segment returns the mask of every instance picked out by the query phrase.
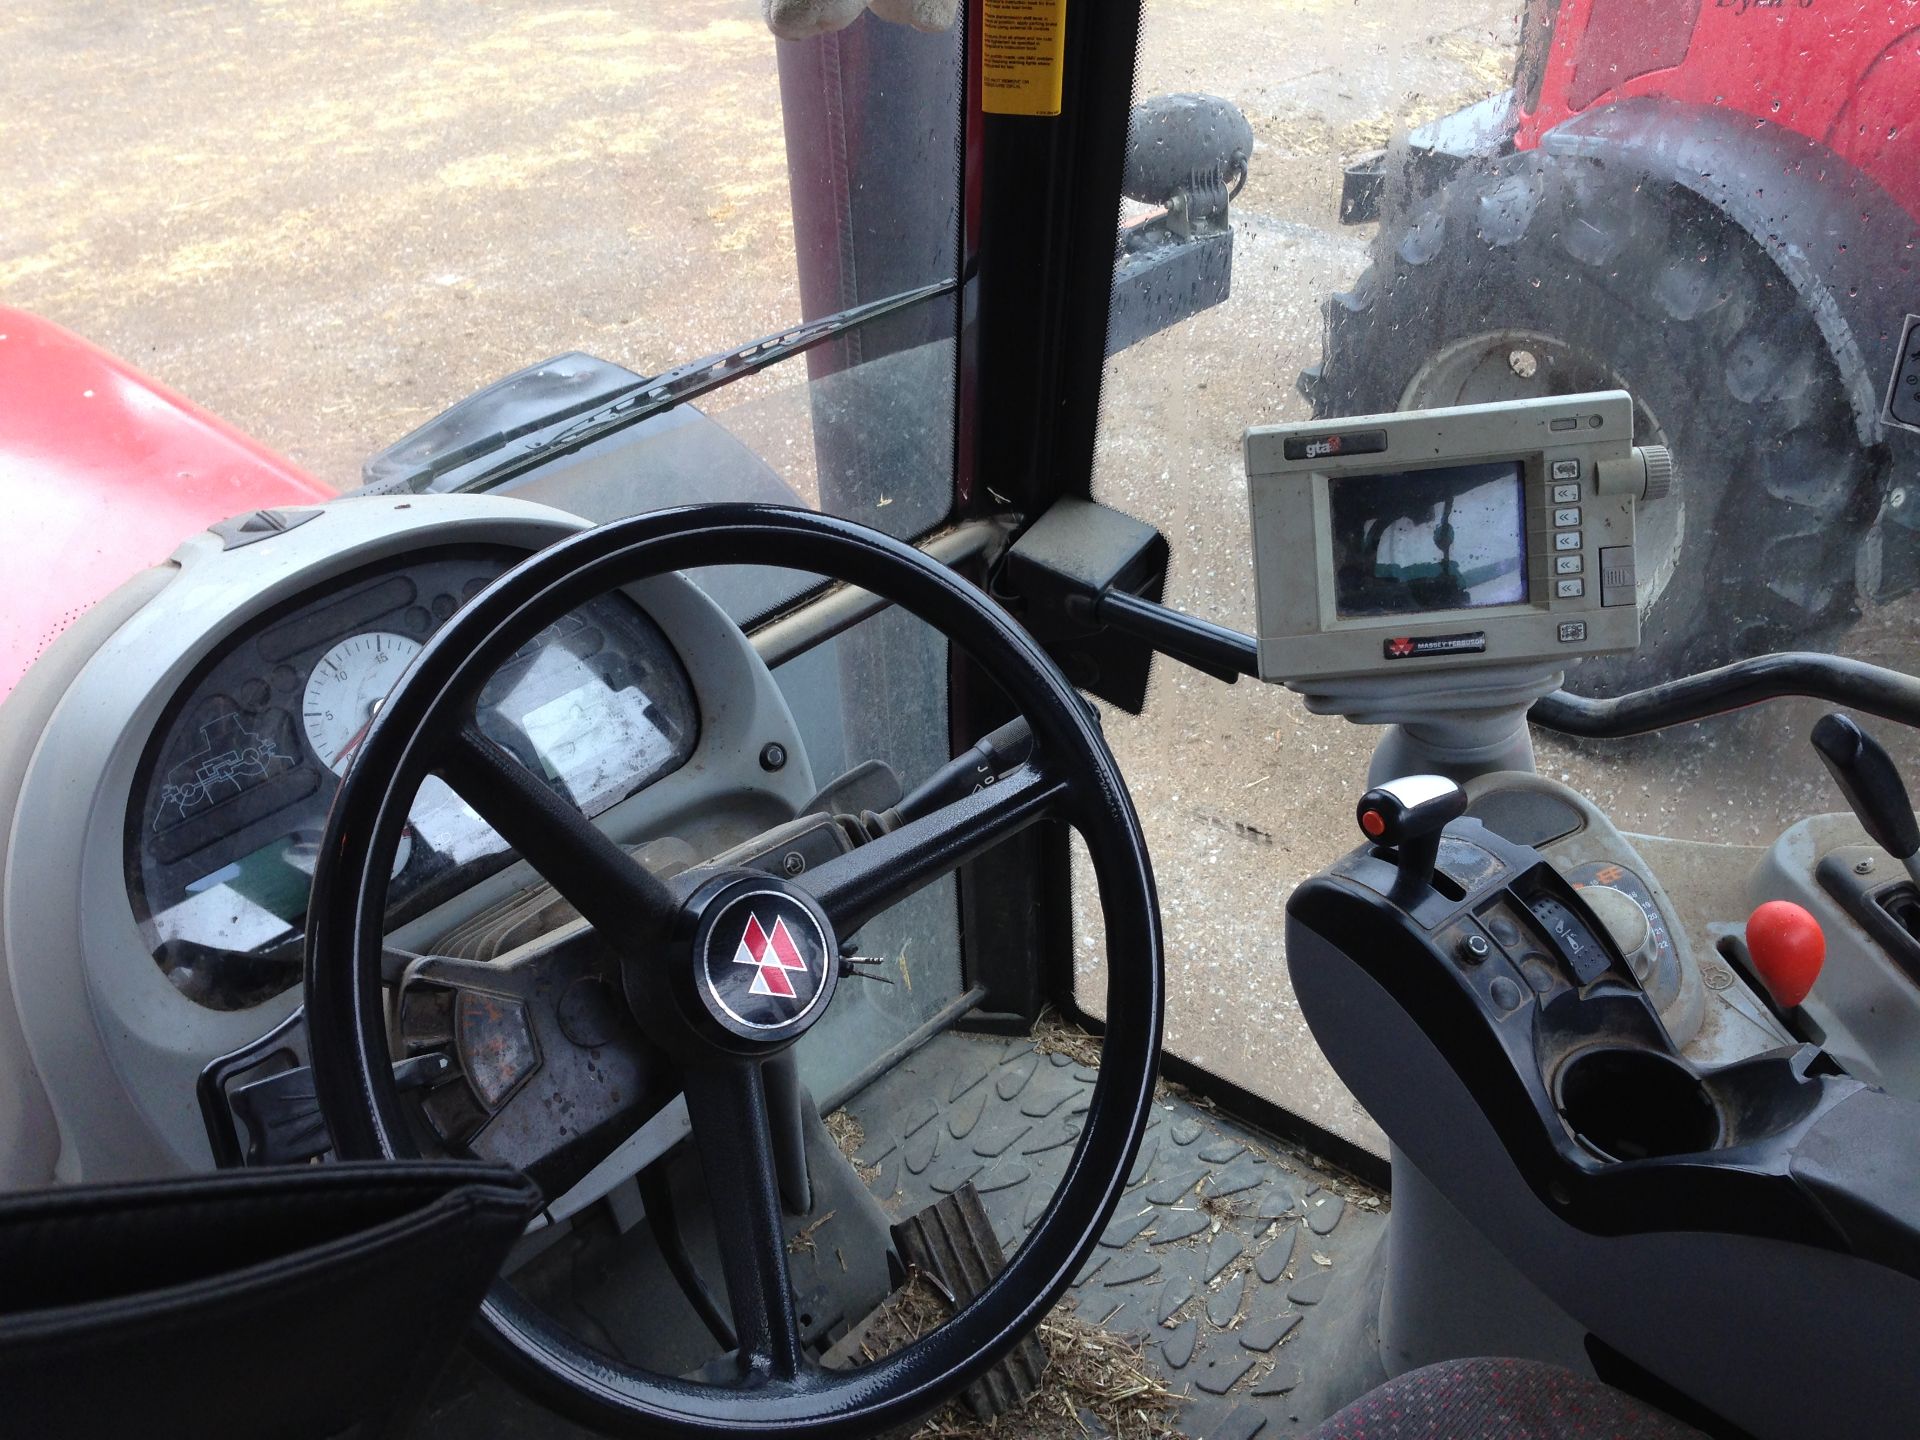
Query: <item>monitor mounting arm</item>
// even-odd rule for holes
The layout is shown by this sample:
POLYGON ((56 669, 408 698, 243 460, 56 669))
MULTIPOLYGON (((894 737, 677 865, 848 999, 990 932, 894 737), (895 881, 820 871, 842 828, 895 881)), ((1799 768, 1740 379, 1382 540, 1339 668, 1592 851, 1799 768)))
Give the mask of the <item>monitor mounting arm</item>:
MULTIPOLYGON (((1148 664, 1156 653, 1227 683, 1260 674, 1255 637, 1159 603, 1166 579, 1167 543, 1151 526, 1090 500, 1063 497, 1024 531, 997 569, 992 587, 1083 690, 1134 714, 1142 708, 1148 664)), ((1315 694, 1312 681, 1292 685, 1318 713, 1344 713, 1363 723, 1397 723, 1417 700, 1414 727, 1432 724, 1436 696, 1454 712, 1450 732, 1463 747, 1482 747, 1483 756, 1441 756, 1451 764, 1418 766, 1406 754, 1389 759, 1396 775, 1426 769, 1459 777, 1461 763, 1480 773, 1503 745, 1515 746, 1525 738, 1526 722, 1581 738, 1620 738, 1692 722, 1776 698, 1808 696, 1920 729, 1920 680, 1860 661, 1807 651, 1758 657, 1611 698, 1591 698, 1560 689, 1560 670, 1501 676, 1482 670, 1483 684, 1465 692, 1454 687, 1458 677, 1427 673, 1398 682, 1411 687, 1403 700, 1334 692, 1315 694)), ((1430 748, 1437 740, 1430 728, 1414 738, 1430 748)), ((1529 744, 1526 763, 1503 767, 1531 769, 1529 744)))

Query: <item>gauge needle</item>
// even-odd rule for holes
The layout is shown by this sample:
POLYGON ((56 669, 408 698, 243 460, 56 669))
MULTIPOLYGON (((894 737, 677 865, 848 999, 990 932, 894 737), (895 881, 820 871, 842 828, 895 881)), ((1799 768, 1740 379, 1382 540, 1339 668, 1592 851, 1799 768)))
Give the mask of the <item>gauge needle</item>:
POLYGON ((346 742, 334 758, 332 764, 336 766, 343 762, 346 758, 364 739, 383 702, 383 697, 373 700, 368 707, 368 719, 346 742))

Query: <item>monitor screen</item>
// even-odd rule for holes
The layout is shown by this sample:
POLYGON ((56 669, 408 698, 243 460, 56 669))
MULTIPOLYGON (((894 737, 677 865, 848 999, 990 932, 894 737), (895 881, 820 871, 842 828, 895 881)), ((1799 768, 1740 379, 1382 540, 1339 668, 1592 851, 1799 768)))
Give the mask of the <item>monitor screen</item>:
POLYGON ((1518 462, 1499 462, 1376 475, 1336 475, 1328 477, 1336 611, 1340 617, 1372 617, 1521 603, 1529 599, 1523 466, 1518 462))

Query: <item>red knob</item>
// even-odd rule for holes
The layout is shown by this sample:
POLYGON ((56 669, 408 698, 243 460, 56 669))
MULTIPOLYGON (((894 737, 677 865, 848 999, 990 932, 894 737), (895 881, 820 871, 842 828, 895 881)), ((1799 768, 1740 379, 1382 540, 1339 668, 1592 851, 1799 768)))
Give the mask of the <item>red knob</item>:
POLYGON ((1816 918, 1803 907, 1790 901, 1774 900, 1763 903, 1754 910, 1746 925, 1746 940, 1755 969, 1777 1003, 1786 1009, 1798 1006, 1810 992, 1823 966, 1826 950, 1825 936, 1816 918))

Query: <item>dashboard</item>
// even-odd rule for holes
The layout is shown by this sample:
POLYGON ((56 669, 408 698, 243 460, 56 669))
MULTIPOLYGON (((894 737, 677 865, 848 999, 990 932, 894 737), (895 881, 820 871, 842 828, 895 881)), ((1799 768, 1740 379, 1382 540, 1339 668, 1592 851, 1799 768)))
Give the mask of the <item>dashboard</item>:
MULTIPOLYGON (((519 559, 585 527, 580 517, 513 497, 346 497, 309 510, 245 517, 187 539, 166 564, 135 576, 72 623, 9 695, 0 736, 0 1188, 198 1171, 214 1163, 198 1087, 225 1062, 256 1054, 264 1065, 302 1063, 303 922, 313 865, 329 808, 364 727, 413 657, 466 601, 519 559)), ((477 726, 622 845, 684 865, 720 853, 798 815, 816 791, 805 744, 784 695, 745 634, 691 579, 668 573, 609 590, 536 636, 499 668, 475 700, 477 726)), ((430 774, 416 794, 388 893, 387 940, 398 952, 443 953, 465 931, 495 932, 499 913, 548 915, 543 882, 449 786, 430 774)))
MULTIPOLYGON (((136 920, 159 968, 182 993, 206 1007, 227 1010, 254 1006, 300 982, 306 897, 328 808, 366 725, 425 641, 465 602, 520 557, 497 546, 431 549, 365 568, 274 608, 225 638, 174 697, 142 757, 127 818, 125 870, 136 920)), ((624 594, 594 600, 533 638, 492 678, 475 707, 479 729, 591 817, 684 764, 698 741, 699 712, 687 671, 657 624, 624 594)), ((389 889, 389 925, 402 923, 513 860, 506 843, 444 781, 429 775, 416 796, 389 889)))

